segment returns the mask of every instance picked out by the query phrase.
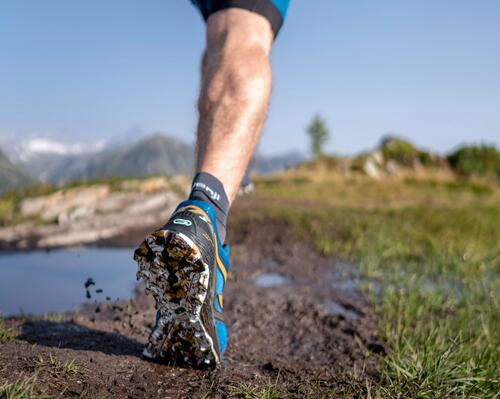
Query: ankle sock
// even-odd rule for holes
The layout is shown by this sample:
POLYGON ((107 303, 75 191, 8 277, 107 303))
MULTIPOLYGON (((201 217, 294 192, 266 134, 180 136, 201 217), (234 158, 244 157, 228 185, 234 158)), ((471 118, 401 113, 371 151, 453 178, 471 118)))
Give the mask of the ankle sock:
POLYGON ((189 199, 192 200, 200 200, 209 203, 214 209, 217 222, 218 235, 222 243, 224 243, 226 232, 226 227, 227 217, 229 210, 229 201, 221 181, 211 174, 203 172, 198 172, 193 180, 191 192, 189 199))

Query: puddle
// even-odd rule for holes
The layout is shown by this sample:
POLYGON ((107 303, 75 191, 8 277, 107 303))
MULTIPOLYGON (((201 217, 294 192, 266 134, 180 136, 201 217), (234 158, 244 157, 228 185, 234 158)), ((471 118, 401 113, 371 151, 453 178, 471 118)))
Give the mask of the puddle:
POLYGON ((266 266, 271 269, 274 269, 279 268, 283 265, 274 259, 270 259, 272 260, 269 260, 266 266))
POLYGON ((345 306, 340 303, 331 300, 327 300, 324 304, 327 315, 338 316, 342 316, 346 319, 350 320, 354 320, 359 319, 360 315, 357 311, 353 309, 349 309, 345 306))
POLYGON ((136 264, 132 259, 132 249, 88 248, 83 248, 0 254, 0 315, 5 316, 20 314, 43 314, 49 312, 62 312, 75 309, 82 303, 88 302, 122 299, 131 297, 136 283, 136 264))
POLYGON ((380 282, 363 276, 359 271, 359 267, 352 263, 342 260, 336 260, 333 265, 334 271, 328 275, 328 280, 331 287, 336 290, 351 294, 358 295, 366 288, 377 297, 381 295, 382 289, 380 282))
POLYGON ((355 279, 360 277, 359 265, 349 262, 343 259, 336 258, 333 267, 335 271, 335 275, 340 279, 355 279))
POLYGON ((260 275, 255 278, 255 285, 258 287, 262 287, 266 288, 282 286, 288 283, 289 279, 282 275, 278 273, 265 273, 260 275))
POLYGON ((350 293, 354 293, 358 292, 359 286, 359 272, 357 266, 343 260, 336 260, 334 266, 334 270, 328 277, 331 287, 338 290, 350 293))
POLYGON ((353 280, 335 281, 331 282, 332 287, 338 290, 342 291, 351 292, 355 292, 358 290, 358 286, 359 284, 356 280, 352 279, 353 280))
POLYGON ((421 290, 432 294, 437 293, 449 295, 458 299, 463 299, 466 295, 466 291, 462 282, 450 280, 443 280, 445 279, 438 280, 434 280, 427 278, 421 282, 420 287, 421 290))

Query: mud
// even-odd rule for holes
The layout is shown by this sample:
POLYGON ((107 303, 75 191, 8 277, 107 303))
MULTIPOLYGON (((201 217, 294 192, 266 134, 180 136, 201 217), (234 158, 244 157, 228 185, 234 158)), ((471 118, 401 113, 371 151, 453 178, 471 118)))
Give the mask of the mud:
MULTIPOLYGON (((35 375, 37 390, 70 397, 165 398, 237 397, 249 387, 271 387, 282 397, 336 397, 340 392, 349 393, 354 385, 366 386, 366 380, 377 382, 379 365, 386 348, 377 335, 377 318, 344 271, 339 274, 335 259, 321 257, 305 244, 293 241, 285 224, 275 222, 253 223, 250 217, 237 217, 232 223, 229 240, 232 244, 232 263, 225 296, 225 317, 230 330, 230 342, 222 366, 214 371, 198 371, 155 364, 141 359, 141 350, 147 339, 154 315, 153 301, 139 287, 134 298, 127 302, 114 303, 108 302, 86 307, 77 313, 67 314, 62 321, 9 319, 5 324, 18 333, 17 339, 0 344, 0 383, 35 375), (39 359, 50 359, 50 355, 64 362, 74 360, 82 369, 73 374, 39 359)), ((119 240, 122 245, 140 241, 144 233, 138 230, 119 240)))

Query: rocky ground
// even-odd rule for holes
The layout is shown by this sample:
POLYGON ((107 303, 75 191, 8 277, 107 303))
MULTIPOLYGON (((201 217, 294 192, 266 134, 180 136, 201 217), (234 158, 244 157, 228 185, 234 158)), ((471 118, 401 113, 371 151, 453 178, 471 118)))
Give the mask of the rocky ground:
POLYGON ((162 177, 156 177, 143 180, 132 180, 124 181, 115 187, 108 183, 96 184, 62 190, 46 195, 23 199, 17 206, 16 216, 20 222, 0 227, 0 249, 16 249, 53 248, 95 243, 107 239, 128 236, 130 230, 141 229, 158 224, 158 220, 166 220, 179 201, 185 197, 189 183, 182 178, 168 180, 162 177))
MULTIPOLYGON (((0 384, 25 381, 36 392, 65 397, 172 398, 230 397, 261 398, 296 397, 351 397, 379 379, 379 365, 386 348, 377 335, 377 319, 371 308, 359 293, 355 268, 336 259, 320 256, 307 245, 293 240, 286 224, 273 222, 251 223, 244 217, 252 206, 246 198, 235 209, 229 239, 232 244, 232 264, 225 299, 225 316, 230 329, 230 343, 222 366, 214 371, 197 371, 151 363, 140 358, 141 348, 147 338, 155 310, 152 301, 139 288, 135 297, 127 303, 99 303, 57 318, 9 319, 4 324, 5 338, 0 341, 0 384)), ((154 223, 137 224, 110 236, 93 239, 102 245, 138 243, 151 226, 158 225, 154 223)), ((31 243, 41 246, 39 238, 31 243)))

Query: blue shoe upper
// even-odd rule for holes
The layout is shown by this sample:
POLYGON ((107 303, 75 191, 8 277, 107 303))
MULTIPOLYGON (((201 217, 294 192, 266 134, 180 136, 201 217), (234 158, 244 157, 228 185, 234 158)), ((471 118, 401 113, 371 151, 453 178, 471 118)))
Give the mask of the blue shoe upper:
POLYGON ((220 240, 218 232, 216 227, 217 225, 215 213, 211 205, 203 201, 197 200, 187 200, 182 202, 177 206, 176 211, 181 208, 192 205, 202 209, 209 217, 211 222, 214 227, 214 231, 217 241, 218 250, 219 256, 222 261, 226 267, 226 270, 229 271, 230 264, 229 263, 229 256, 230 250, 229 245, 223 245, 220 240))
MULTIPOLYGON (((187 206, 194 206, 204 211, 209 218, 211 222, 217 242, 216 259, 216 268, 215 291, 213 300, 214 308, 218 313, 222 313, 223 309, 223 301, 222 297, 225 284, 229 270, 230 264, 229 260, 230 248, 227 244, 222 244, 218 234, 215 213, 211 205, 205 202, 198 200, 187 200, 180 203, 176 209, 176 211, 187 206)), ((222 356, 227 346, 227 329, 224 323, 220 320, 216 318, 215 323, 215 327, 218 343, 219 351, 222 356)))

